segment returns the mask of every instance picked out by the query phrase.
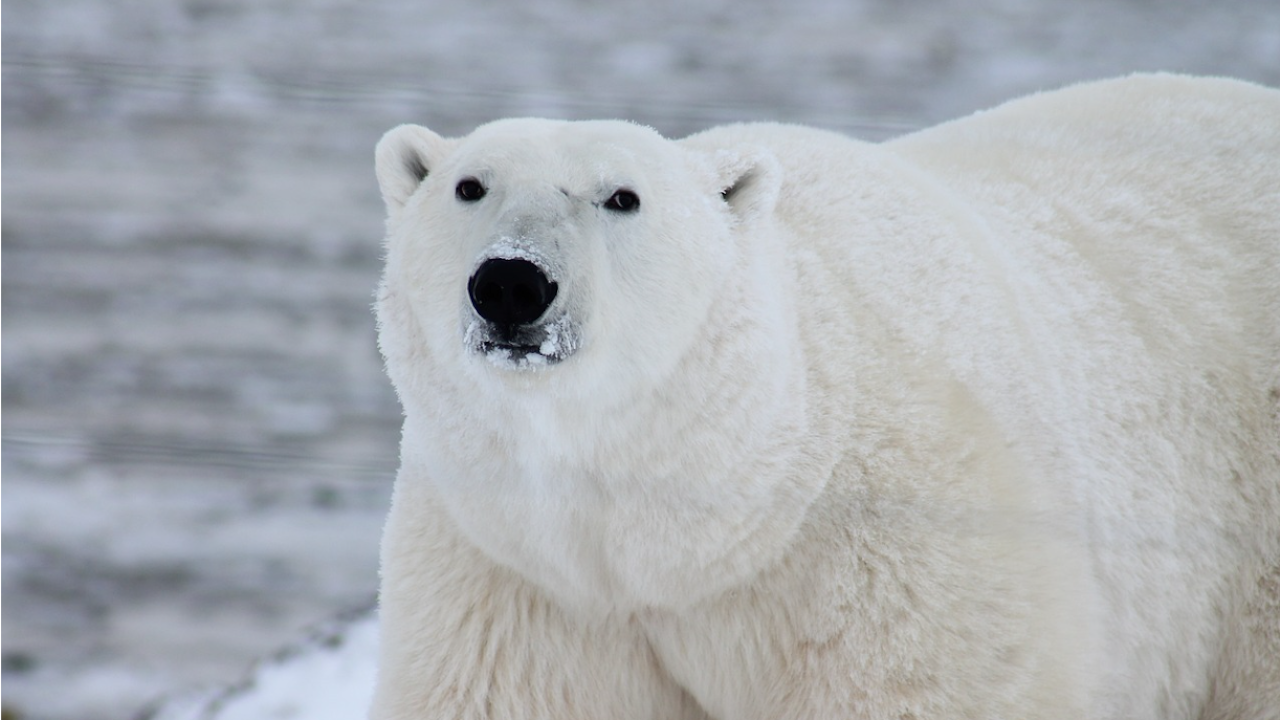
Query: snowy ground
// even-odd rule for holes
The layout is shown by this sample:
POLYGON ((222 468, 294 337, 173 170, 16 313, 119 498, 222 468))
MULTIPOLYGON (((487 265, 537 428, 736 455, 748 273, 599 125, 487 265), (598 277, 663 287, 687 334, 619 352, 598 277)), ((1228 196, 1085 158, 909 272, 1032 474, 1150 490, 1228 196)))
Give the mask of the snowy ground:
MULTIPOLYGON (((499 116, 628 117, 675 136, 726 120, 798 120, 877 140, 1041 88, 1140 69, 1219 73, 1280 85, 1280 13, 1269 0, 1231 2, 868 0, 665 0, 640 6, 568 0, 256 3, 245 0, 5 0, 3 33, 3 704, 20 719, 125 720, 159 697, 237 683, 253 661, 303 636, 307 628, 373 601, 378 537, 396 457, 398 409, 379 368, 369 306, 378 271, 381 210, 372 174, 372 147, 382 130, 414 120, 453 135, 499 116)), ((355 666, 307 652, 305 667, 354 679, 371 642, 366 621, 342 644, 355 666)))

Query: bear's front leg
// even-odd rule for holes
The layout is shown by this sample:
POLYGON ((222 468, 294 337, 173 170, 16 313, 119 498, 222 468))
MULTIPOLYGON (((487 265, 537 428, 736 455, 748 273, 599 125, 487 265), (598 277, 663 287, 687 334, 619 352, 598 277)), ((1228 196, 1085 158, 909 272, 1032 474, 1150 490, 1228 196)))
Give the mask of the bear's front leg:
POLYGON ((1093 676, 1104 666, 1095 651, 1096 630, 1091 613, 1090 587, 1082 563, 1062 526, 1033 516, 850 493, 852 500, 831 499, 811 515, 786 557, 742 587, 679 612, 653 611, 640 616, 663 668, 693 696, 710 716, 724 720, 1015 720, 1073 720, 1089 717, 1093 676))
POLYGON ((374 720, 631 720, 706 720, 696 703, 664 673, 633 618, 612 616, 588 619, 572 616, 517 574, 495 564, 463 539, 422 482, 415 488, 399 487, 388 524, 383 549, 379 675, 370 717, 374 720))

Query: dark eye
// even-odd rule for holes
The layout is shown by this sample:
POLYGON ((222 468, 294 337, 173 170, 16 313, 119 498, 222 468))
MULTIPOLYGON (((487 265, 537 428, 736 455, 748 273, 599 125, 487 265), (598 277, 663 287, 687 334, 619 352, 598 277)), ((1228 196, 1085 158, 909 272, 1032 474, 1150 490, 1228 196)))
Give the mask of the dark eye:
POLYGON ((633 212, 639 209, 640 203, 639 197, 632 191, 625 189, 619 189, 605 202, 604 206, 608 209, 619 212, 633 212))
POLYGON ((459 182, 456 188, 456 197, 460 200, 467 202, 474 202, 479 200, 484 197, 487 191, 485 187, 477 180, 473 178, 465 178, 459 182))

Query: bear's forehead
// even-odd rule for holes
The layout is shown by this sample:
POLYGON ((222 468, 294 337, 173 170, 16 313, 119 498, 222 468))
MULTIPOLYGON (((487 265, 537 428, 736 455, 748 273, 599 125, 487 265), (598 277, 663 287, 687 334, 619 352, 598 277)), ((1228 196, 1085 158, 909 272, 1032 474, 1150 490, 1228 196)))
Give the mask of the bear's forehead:
POLYGON ((481 127, 464 139, 456 154, 456 159, 462 166, 477 165, 491 171, 522 168, 552 172, 565 169, 582 168, 596 171, 611 168, 626 171, 638 170, 669 151, 669 142, 649 128, 622 121, 563 121, 518 119, 498 121, 481 127))
POLYGON ((651 128, 627 121, 609 120, 569 121, 525 118, 516 118, 495 121, 479 127, 467 139, 482 142, 499 142, 506 140, 553 143, 612 142, 646 145, 668 142, 651 128))

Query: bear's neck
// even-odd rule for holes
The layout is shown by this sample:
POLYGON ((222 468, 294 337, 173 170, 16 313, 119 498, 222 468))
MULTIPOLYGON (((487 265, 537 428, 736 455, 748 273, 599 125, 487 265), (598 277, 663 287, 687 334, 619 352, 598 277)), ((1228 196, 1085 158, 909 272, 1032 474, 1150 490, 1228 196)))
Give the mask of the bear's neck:
MULTIPOLYGON (((748 580, 783 553, 828 474, 814 464, 835 463, 818 449, 825 446, 806 406, 806 373, 794 315, 782 300, 790 291, 780 286, 775 297, 744 286, 718 299, 707 316, 706 340, 688 352, 663 382, 624 397, 612 394, 598 402, 563 403, 551 393, 521 393, 499 409, 485 404, 492 417, 431 418, 434 427, 421 429, 432 441, 420 461, 439 487, 446 504, 462 532, 494 560, 518 572, 571 606, 612 611, 685 606, 748 580)), ((423 414, 409 411, 406 424, 406 440, 423 414)), ((406 467, 416 460, 405 451, 406 467)))

